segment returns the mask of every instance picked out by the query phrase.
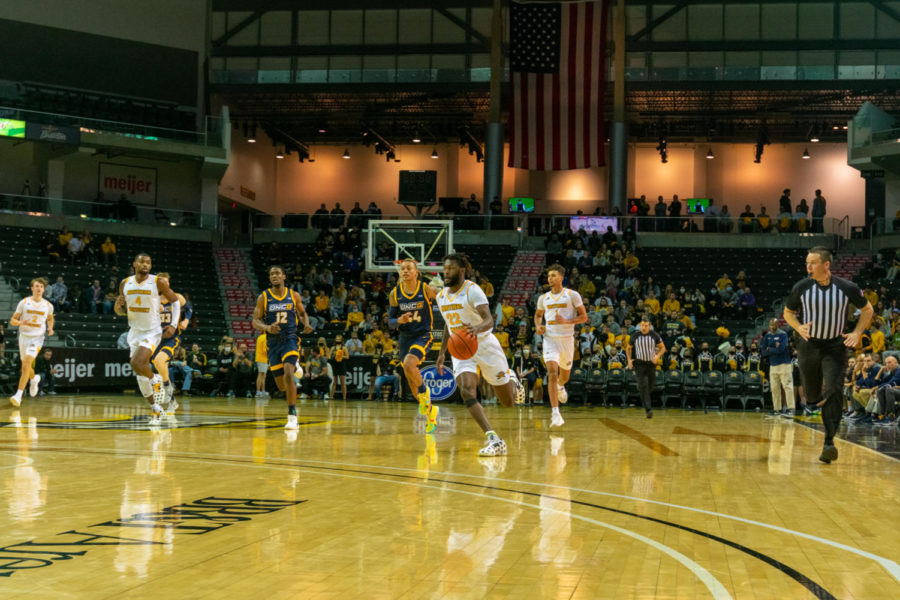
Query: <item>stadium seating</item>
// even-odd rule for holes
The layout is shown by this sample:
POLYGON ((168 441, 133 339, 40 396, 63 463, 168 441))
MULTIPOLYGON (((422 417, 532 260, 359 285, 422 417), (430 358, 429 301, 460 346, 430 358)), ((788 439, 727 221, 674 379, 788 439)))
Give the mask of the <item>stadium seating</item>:
MULTIPOLYGON (((221 336, 225 334, 223 305, 210 244, 176 239, 161 239, 115 235, 111 236, 116 244, 119 270, 115 278, 120 279, 127 275, 133 256, 139 252, 148 252, 153 260, 153 272, 170 272, 173 289, 188 296, 194 308, 197 326, 189 328, 185 335, 185 344, 198 343, 205 352, 216 347, 221 336)), ((3 275, 23 297, 28 294, 28 283, 33 277, 44 276, 53 284, 61 274, 71 292, 75 283, 85 288, 95 279, 99 279, 104 289, 112 271, 107 267, 82 264, 70 264, 64 261, 51 262, 51 258, 44 252, 44 241, 50 236, 55 237, 59 231, 5 226, 0 228, 0 261, 3 265, 3 275)), ((56 314, 56 331, 60 340, 70 342, 74 339, 76 346, 94 348, 115 348, 118 336, 128 328, 124 318, 113 315, 97 315, 70 311, 56 314)), ((106 236, 96 235, 94 243, 99 245, 106 236)))

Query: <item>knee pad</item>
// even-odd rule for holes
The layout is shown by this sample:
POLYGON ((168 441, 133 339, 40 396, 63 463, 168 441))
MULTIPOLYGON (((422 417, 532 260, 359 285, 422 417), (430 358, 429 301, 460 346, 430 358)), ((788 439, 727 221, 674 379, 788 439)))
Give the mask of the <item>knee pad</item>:
POLYGON ((477 399, 477 398, 464 399, 465 405, 467 408, 471 407, 479 403, 477 399))

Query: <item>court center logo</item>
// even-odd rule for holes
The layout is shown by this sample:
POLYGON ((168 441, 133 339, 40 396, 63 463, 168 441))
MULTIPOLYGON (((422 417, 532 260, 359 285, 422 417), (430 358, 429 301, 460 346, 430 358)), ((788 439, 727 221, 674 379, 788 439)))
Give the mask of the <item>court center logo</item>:
POLYGON ((443 374, 439 373, 436 367, 432 365, 422 370, 421 372, 425 385, 429 388, 431 399, 435 401, 443 401, 449 399, 456 391, 457 385, 451 369, 444 368, 443 374))

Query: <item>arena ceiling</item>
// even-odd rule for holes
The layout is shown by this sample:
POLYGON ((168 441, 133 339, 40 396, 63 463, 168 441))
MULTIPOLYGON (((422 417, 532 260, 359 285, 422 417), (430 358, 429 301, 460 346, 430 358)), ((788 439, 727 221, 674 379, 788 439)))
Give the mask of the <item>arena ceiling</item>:
MULTIPOLYGON (((870 101, 889 112, 900 112, 900 79, 847 80, 687 81, 669 77, 669 81, 628 81, 626 87, 626 112, 632 139, 651 141, 663 133, 671 140, 756 141, 763 126, 772 142, 807 140, 813 130, 824 140, 843 140, 841 125, 850 119, 864 102, 870 101)), ((373 130, 392 144, 405 143, 417 134, 425 143, 458 141, 470 134, 481 141, 490 103, 488 83, 361 84, 210 84, 214 104, 227 104, 238 126, 258 124, 271 134, 305 143, 359 143, 365 131, 373 130)), ((270 10, 321 10, 321 3, 308 0, 212 0, 213 11, 239 11, 244 17, 226 34, 213 41, 212 56, 276 56, 286 52, 344 54, 365 51, 365 47, 281 48, 230 46, 229 39, 237 29, 249 26, 270 10)), ((438 10, 491 7, 491 0, 331 0, 331 10, 430 8, 438 10)), ((652 40, 652 30, 693 4, 723 4, 706 0, 672 2, 670 8, 651 20, 639 31, 627 37, 628 52, 636 48, 643 52, 672 51, 679 43, 652 40)), ((413 53, 457 53, 471 50, 484 52, 483 41, 472 31, 467 44, 431 44, 393 49, 413 53)), ((808 42, 768 40, 764 42, 699 43, 696 49, 746 50, 755 48, 810 47, 808 42)), ((899 40, 840 40, 836 46, 850 48, 900 48, 899 40)), ((881 18, 900 20, 886 2, 870 1, 881 18)), ((606 98, 607 119, 612 115, 612 84, 608 86, 606 98)), ((653 8, 649 0, 629 0, 628 5, 653 8)), ((784 0, 763 0, 762 4, 784 4, 784 0)), ((805 0, 793 0, 790 4, 803 4, 805 0)))

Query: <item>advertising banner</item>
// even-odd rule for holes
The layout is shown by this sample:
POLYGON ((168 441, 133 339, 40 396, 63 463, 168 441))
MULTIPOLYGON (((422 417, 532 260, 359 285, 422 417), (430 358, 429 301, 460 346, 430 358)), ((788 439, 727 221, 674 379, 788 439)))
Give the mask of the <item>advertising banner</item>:
POLYGON ((134 373, 130 367, 129 350, 111 349, 58 348, 52 348, 53 352, 51 360, 55 385, 60 389, 87 387, 112 387, 120 390, 135 387, 134 373))
POLYGON ((157 195, 157 170, 153 168, 140 167, 136 166, 101 162, 99 166, 98 181, 98 192, 102 192, 109 201, 116 201, 124 194, 126 198, 133 203, 144 205, 156 205, 157 195))
POLYGON ((80 143, 80 132, 77 128, 62 126, 48 125, 28 122, 25 126, 25 137, 29 139, 40 141, 76 145, 80 143))

